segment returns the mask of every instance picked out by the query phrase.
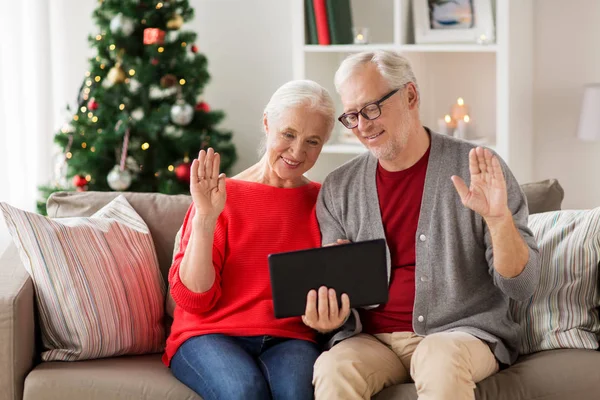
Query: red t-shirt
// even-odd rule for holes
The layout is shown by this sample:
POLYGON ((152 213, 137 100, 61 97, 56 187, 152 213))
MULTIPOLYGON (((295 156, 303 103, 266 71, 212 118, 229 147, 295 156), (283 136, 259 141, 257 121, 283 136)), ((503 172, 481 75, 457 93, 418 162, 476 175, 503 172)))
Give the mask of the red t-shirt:
POLYGON ((415 295, 415 269, 416 259, 415 240, 429 156, 429 149, 417 163, 405 170, 394 172, 385 171, 378 163, 376 179, 379 203, 387 244, 390 250, 391 258, 391 273, 389 291, 389 299, 386 304, 371 310, 360 310, 363 331, 370 334, 400 332, 413 332, 412 319, 415 295))
POLYGON ((315 211, 316 201, 321 184, 312 183, 296 188, 287 189, 233 179, 227 179, 227 201, 225 207, 218 220, 214 236, 213 253, 213 263, 215 271, 215 284, 205 293, 193 293, 179 280, 179 268, 191 234, 191 223, 195 209, 191 206, 184 220, 181 244, 169 273, 171 293, 176 304, 171 332, 167 340, 163 361, 167 366, 181 344, 191 337, 204 334, 219 333, 235 336, 257 336, 266 335, 315 341, 315 331, 303 324, 300 317, 275 319, 270 282, 267 256, 273 253, 320 247, 321 237, 315 211))

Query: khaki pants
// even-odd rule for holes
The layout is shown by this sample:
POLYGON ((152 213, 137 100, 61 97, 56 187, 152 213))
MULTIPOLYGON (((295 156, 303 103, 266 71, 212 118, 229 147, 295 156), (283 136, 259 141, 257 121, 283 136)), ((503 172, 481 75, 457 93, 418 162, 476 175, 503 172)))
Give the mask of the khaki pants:
POLYGON ((475 384, 498 371, 499 366, 488 345, 470 334, 459 332, 439 333, 430 335, 424 338, 408 332, 395 332, 397 333, 372 335, 361 334, 343 341, 321 355, 315 363, 313 380, 316 400, 349 399, 368 399, 386 387, 414 380, 420 400, 473 400, 475 384))

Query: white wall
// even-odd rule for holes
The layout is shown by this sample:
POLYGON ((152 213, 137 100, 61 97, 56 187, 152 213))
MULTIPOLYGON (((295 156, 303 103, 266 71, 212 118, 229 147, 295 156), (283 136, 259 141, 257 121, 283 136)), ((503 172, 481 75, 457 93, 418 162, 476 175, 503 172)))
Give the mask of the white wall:
POLYGON ((534 172, 537 179, 556 177, 565 189, 565 199, 562 208, 590 208, 600 206, 600 142, 581 142, 575 137, 577 127, 583 87, 586 83, 600 82, 600 0, 536 0, 534 7, 534 58, 534 121, 535 137, 534 172))

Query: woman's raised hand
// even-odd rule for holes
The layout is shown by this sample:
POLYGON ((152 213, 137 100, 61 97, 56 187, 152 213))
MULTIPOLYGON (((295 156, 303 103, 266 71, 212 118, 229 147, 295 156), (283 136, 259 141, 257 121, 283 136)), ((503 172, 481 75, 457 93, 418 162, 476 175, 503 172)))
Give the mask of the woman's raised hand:
POLYGON ((191 168, 190 191, 196 210, 196 216, 217 218, 224 208, 226 200, 226 190, 225 179, 226 177, 224 173, 219 174, 220 160, 220 155, 211 148, 206 151, 202 149, 199 153, 198 158, 193 161, 191 168))

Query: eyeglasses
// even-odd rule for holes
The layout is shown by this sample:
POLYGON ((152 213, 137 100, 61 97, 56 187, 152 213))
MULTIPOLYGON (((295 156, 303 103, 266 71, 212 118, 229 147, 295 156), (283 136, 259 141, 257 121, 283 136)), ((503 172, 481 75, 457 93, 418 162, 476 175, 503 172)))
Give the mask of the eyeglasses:
POLYGON ((387 94, 383 97, 377 101, 365 105, 362 109, 357 112, 345 113, 341 115, 338 119, 346 128, 350 129, 357 128, 359 121, 359 114, 363 116, 366 120, 374 120, 378 118, 381 114, 381 109, 380 105, 386 100, 392 96, 401 89, 395 89, 387 94))

